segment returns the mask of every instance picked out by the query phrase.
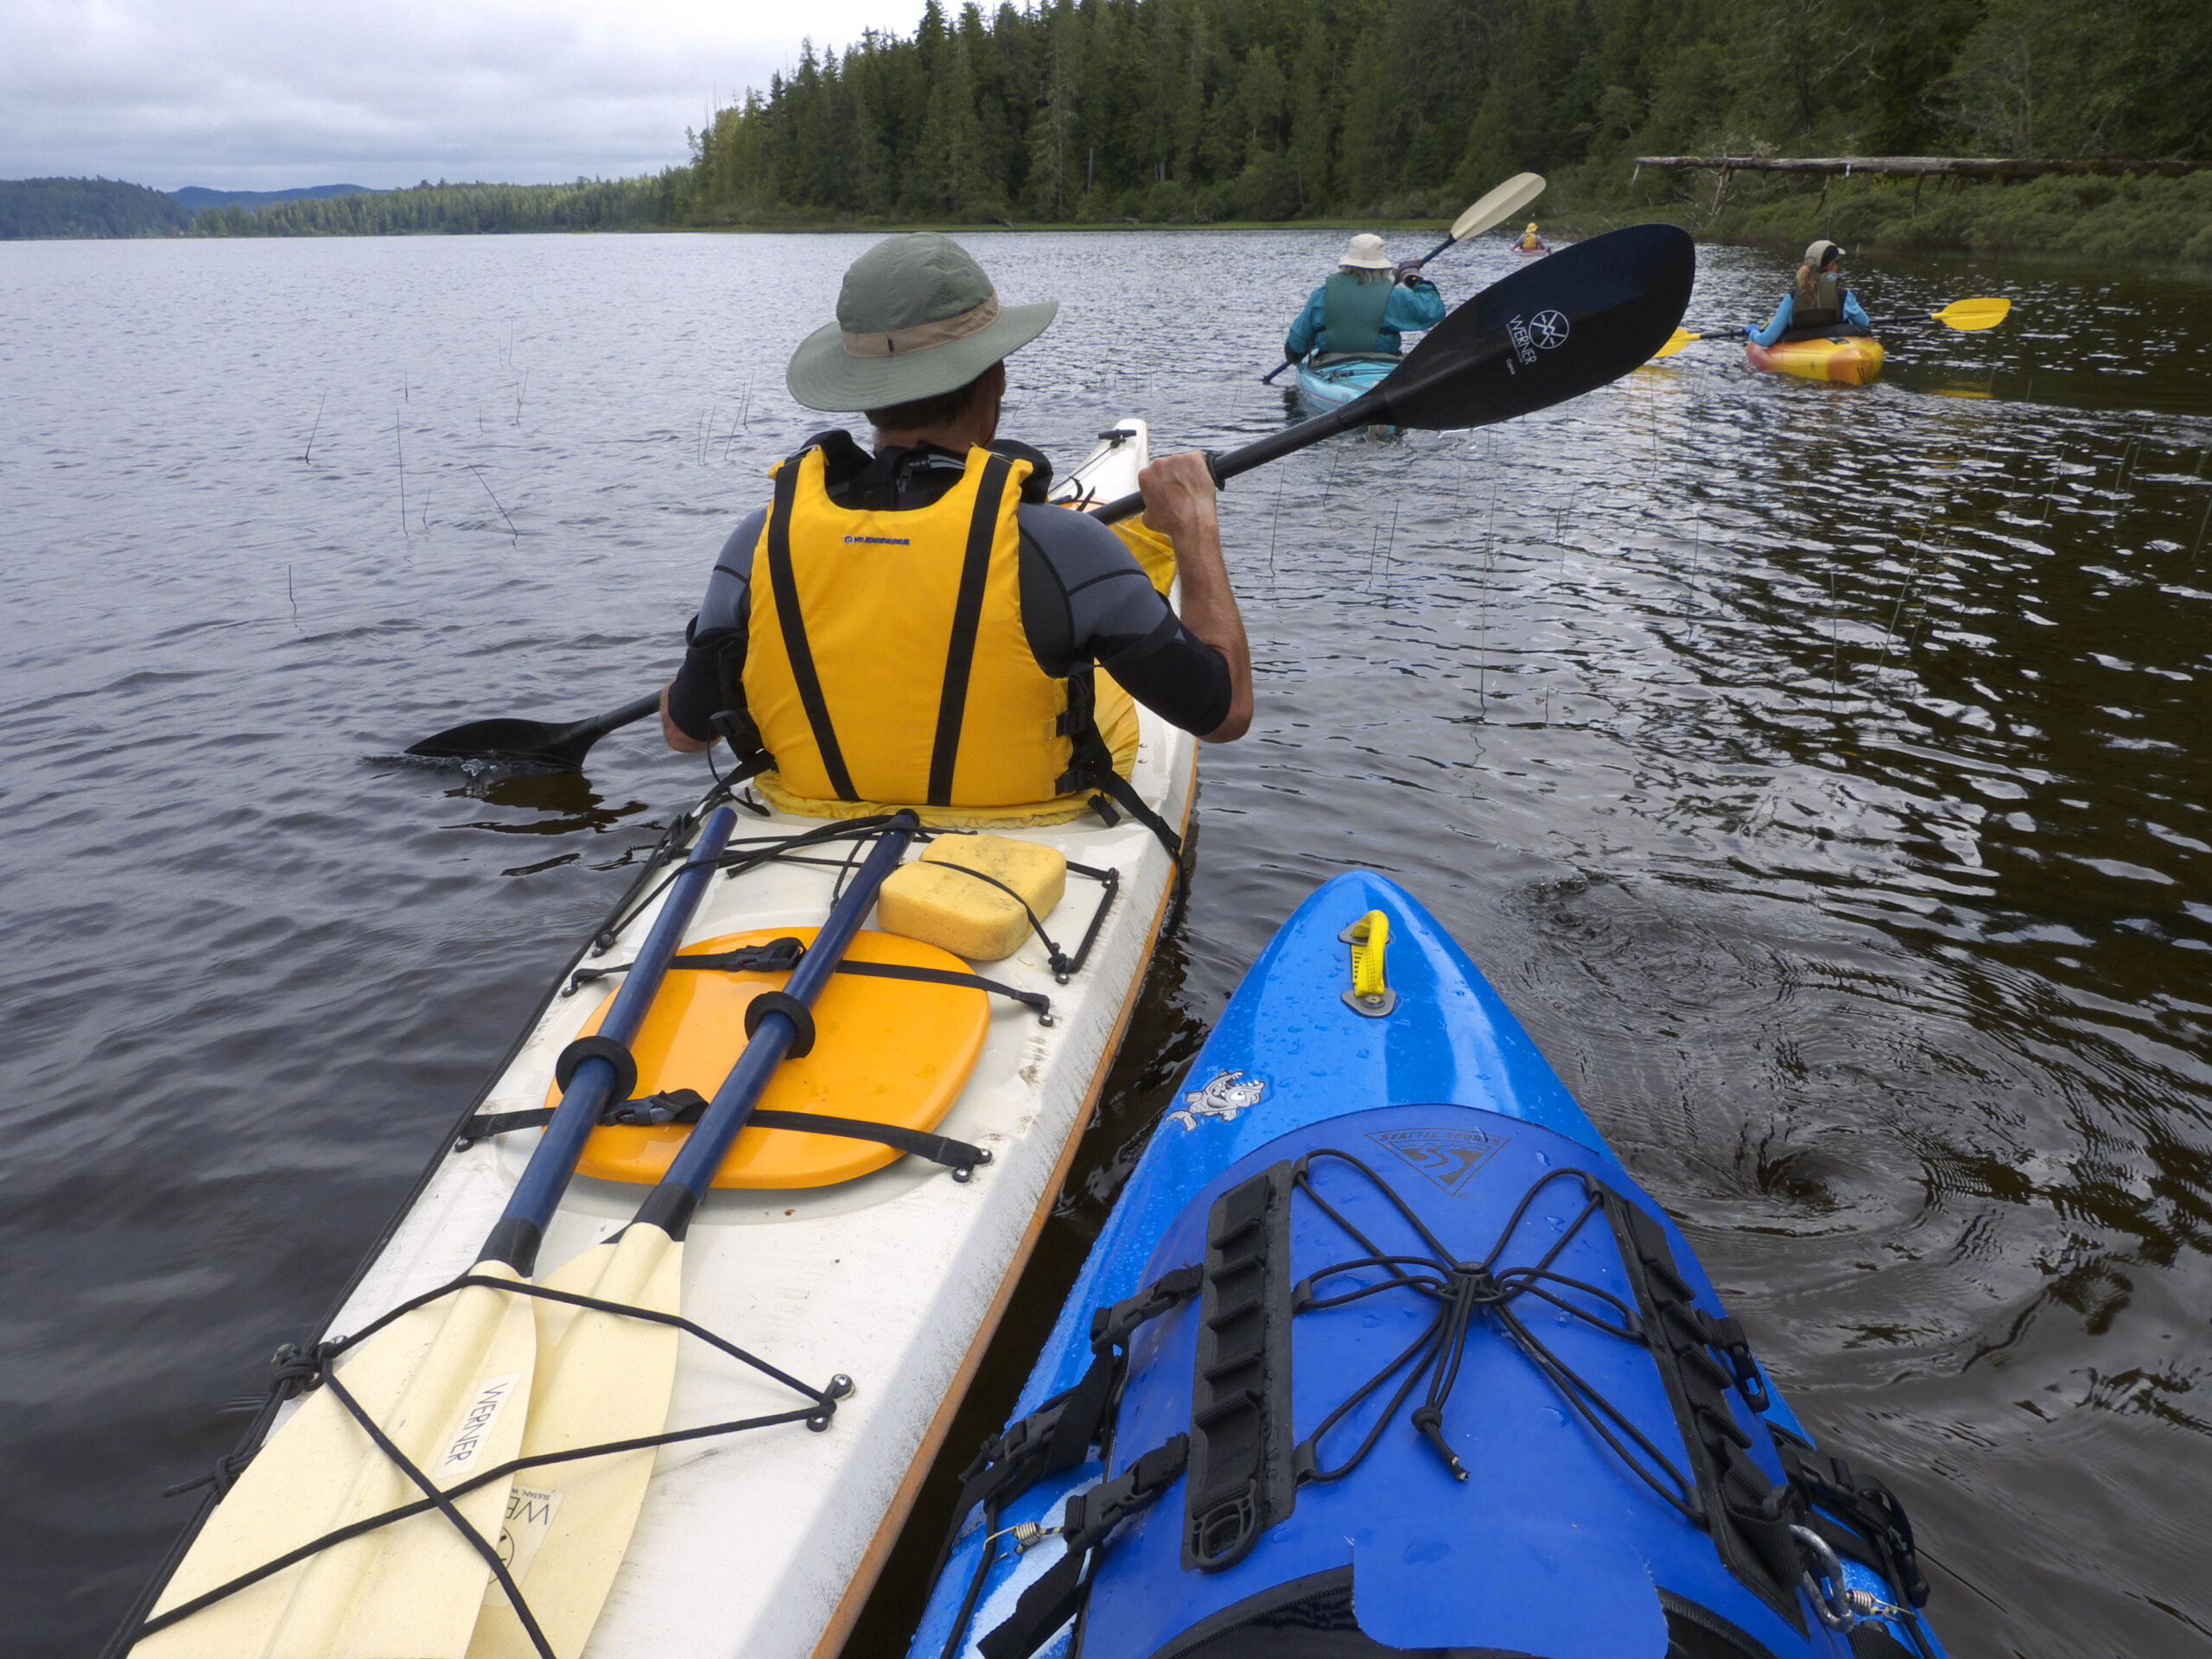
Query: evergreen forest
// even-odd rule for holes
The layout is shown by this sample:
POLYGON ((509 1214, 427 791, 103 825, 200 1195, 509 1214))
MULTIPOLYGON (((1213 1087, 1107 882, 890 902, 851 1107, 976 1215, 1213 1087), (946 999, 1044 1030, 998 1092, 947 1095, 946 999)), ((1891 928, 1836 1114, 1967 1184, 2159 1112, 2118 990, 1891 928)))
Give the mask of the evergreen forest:
POLYGON ((1243 221, 1446 219, 1508 175, 1529 168, 1550 180, 1541 215, 1583 230, 1635 218, 1670 218, 1709 235, 1792 241, 1817 232, 1868 245, 2071 249, 2102 257, 2212 261, 2212 171, 2183 177, 2049 177, 2014 185, 1901 185, 1861 176, 1830 189, 1783 175, 1637 172, 1637 155, 1967 155, 2212 161, 2212 0, 1029 0, 1026 6, 923 0, 914 31, 804 48, 792 65, 689 135, 690 159, 655 176, 537 186, 467 183, 209 206, 193 217, 171 196, 108 181, 41 180, 0 185, 0 235, 334 235, 893 224, 1202 224, 1243 221))
POLYGON ((105 179, 41 178, 0 181, 0 239, 89 238, 126 238, 180 234, 191 223, 193 213, 170 196, 143 186, 105 179))
POLYGON ((1503 176, 1527 168, 1552 178, 1556 203, 1654 206, 1681 186, 1646 173, 1640 201, 1629 184, 1637 153, 1912 154, 2212 158, 2212 6, 2204 0, 1040 0, 1028 10, 926 3, 916 30, 815 49, 692 137, 693 163, 673 178, 677 218, 689 224, 740 224, 806 218, 1184 222, 1340 215, 1448 216, 1503 176))

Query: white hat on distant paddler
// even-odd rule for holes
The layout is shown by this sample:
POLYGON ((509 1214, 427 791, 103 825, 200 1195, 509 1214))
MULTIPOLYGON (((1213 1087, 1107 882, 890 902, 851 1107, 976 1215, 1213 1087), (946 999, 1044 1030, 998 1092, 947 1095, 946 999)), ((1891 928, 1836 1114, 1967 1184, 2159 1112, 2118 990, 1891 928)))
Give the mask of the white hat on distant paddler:
POLYGON ((1821 238, 1809 245, 1805 251, 1802 263, 1818 269, 1825 267, 1827 264, 1844 256, 1847 250, 1828 238, 1821 238))
POLYGON ((1387 256, 1382 238, 1378 235, 1363 232, 1353 235, 1339 264, 1343 268, 1366 270, 1387 270, 1394 269, 1394 262, 1387 256))
POLYGON ((979 264, 951 238, 933 232, 891 236, 873 246, 847 270, 837 303, 836 319, 804 340, 787 365, 786 386, 796 401, 808 408, 833 413, 878 410, 954 391, 1040 334, 1057 315, 1057 301, 1003 306, 979 264))

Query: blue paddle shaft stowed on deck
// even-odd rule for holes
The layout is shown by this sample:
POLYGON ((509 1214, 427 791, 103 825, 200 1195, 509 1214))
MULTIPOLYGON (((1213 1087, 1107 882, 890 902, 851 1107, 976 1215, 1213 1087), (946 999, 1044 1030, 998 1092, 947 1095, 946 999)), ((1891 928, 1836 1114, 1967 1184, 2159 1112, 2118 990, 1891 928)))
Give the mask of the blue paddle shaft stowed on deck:
POLYGON ((967 1471, 962 1530, 950 1548, 910 1659, 977 1652, 985 1659, 1065 1651, 1077 1618, 1084 1659, 1260 1659, 1294 1640, 1300 1659, 1382 1659, 1389 1649, 1466 1649, 1553 1659, 1938 1658, 1909 1525, 1886 1489, 1820 1455, 1759 1370, 1679 1232, 1621 1166, 1510 1012, 1440 926, 1390 881, 1356 873, 1324 886, 1283 926, 1232 999, 1102 1232, 1006 1432, 967 1471))

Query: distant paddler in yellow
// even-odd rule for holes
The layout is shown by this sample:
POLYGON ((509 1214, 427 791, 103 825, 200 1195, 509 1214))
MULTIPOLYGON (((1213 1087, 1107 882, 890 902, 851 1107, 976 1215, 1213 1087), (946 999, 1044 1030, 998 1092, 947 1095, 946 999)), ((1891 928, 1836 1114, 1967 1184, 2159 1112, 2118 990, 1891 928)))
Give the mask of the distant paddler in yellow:
POLYGON ((1526 226, 1515 244, 1516 251, 1526 254, 1548 252, 1548 246, 1541 238, 1537 221, 1531 220, 1526 226))

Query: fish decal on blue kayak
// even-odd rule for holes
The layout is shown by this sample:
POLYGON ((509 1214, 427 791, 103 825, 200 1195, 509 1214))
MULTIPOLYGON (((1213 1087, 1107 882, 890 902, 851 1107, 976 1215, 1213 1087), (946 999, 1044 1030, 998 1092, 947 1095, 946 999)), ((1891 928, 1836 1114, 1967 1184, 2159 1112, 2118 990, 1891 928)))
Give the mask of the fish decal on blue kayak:
POLYGON ((1458 1194, 1473 1174, 1507 1143, 1507 1138, 1471 1130, 1416 1128, 1402 1128, 1370 1133, 1368 1138, 1384 1147, 1451 1194, 1458 1194))
POLYGON ((1169 1121, 1180 1122, 1186 1131, 1197 1129, 1200 1119, 1232 1122, 1243 1111, 1256 1105, 1265 1096, 1269 1084, 1263 1079, 1248 1077, 1240 1070, 1219 1072, 1199 1089, 1184 1095, 1182 1106, 1166 1114, 1169 1121))

